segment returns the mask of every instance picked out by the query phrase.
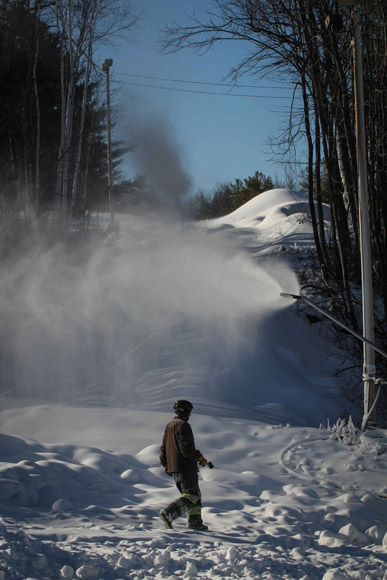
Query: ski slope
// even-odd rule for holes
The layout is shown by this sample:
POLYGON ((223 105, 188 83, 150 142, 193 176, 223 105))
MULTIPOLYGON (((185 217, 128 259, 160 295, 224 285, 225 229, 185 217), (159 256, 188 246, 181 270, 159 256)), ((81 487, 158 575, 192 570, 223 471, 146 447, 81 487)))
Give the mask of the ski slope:
POLYGON ((192 225, 146 217, 120 216, 121 234, 116 243, 99 247, 85 259, 58 248, 26 255, 11 265, 0 282, 2 311, 8 331, 3 340, 0 452, 0 502, 2 518, 0 553, 0 575, 6 580, 26 578, 207 578, 290 579, 301 580, 386 579, 387 533, 387 432, 366 433, 356 445, 344 444, 351 435, 340 426, 332 427, 343 413, 357 414, 343 399, 333 374, 338 353, 318 335, 318 329, 296 315, 293 303, 279 294, 299 291, 293 263, 308 259, 313 245, 306 197, 286 190, 273 190, 260 195, 226 217, 192 225), (157 512, 177 496, 171 479, 165 476, 157 461, 162 434, 176 398, 189 398, 195 406, 191 421, 198 449, 215 464, 215 470, 200 469, 204 519, 211 529, 205 533, 189 533, 182 518, 171 531, 163 530, 157 512))

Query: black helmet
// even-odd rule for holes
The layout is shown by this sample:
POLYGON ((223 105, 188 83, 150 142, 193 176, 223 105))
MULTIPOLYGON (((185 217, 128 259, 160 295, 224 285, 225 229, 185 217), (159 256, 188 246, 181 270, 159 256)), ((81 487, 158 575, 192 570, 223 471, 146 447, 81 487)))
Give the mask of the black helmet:
POLYGON ((174 411, 176 415, 180 418, 186 418, 191 412, 193 408, 193 406, 189 401, 185 400, 177 400, 174 404, 174 411))

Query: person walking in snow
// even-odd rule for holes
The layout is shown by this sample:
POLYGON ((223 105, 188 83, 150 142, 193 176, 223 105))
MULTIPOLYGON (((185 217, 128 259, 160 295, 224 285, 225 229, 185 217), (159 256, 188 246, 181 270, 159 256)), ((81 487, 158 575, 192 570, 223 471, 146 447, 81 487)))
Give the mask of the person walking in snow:
POLYGON ((188 517, 188 528, 196 530, 205 530, 209 528, 202 522, 201 511, 202 506, 198 478, 198 463, 202 466, 208 465, 212 467, 211 463, 204 458, 200 451, 196 449, 192 430, 189 421, 193 406, 188 400, 179 400, 174 403, 175 418, 166 425, 160 451, 160 462, 166 474, 174 477, 176 486, 182 496, 160 511, 160 517, 166 528, 171 529, 173 520, 186 513, 188 517))

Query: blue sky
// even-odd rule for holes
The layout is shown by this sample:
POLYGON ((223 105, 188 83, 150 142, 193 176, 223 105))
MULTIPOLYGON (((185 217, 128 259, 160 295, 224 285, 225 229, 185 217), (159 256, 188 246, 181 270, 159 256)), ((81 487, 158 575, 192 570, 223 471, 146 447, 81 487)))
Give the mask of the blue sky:
MULTIPOLYGON (((160 47, 160 30, 173 21, 182 23, 194 10, 199 11, 210 7, 212 3, 208 0, 144 0, 138 5, 143 14, 133 41, 103 52, 103 58, 113 58, 114 62, 111 71, 112 89, 122 108, 130 116, 140 109, 142 115, 156 115, 167 120, 173 129, 174 138, 183 164, 192 181, 191 192, 195 193, 200 189, 208 193, 218 184, 245 178, 259 171, 274 178, 283 179, 283 165, 273 162, 268 139, 276 136, 286 123, 292 93, 287 84, 282 87, 277 83, 244 77, 238 84, 276 87, 272 89, 218 87, 196 83, 221 83, 233 65, 237 64, 249 48, 241 42, 224 42, 201 56, 185 50, 175 54, 162 54, 160 47), (241 95, 257 95, 257 97, 229 96, 210 94, 216 92, 233 93, 241 95), (193 84, 160 80, 161 78, 195 82, 193 84)), ((129 157, 127 168, 128 175, 133 178, 138 171, 129 157)))

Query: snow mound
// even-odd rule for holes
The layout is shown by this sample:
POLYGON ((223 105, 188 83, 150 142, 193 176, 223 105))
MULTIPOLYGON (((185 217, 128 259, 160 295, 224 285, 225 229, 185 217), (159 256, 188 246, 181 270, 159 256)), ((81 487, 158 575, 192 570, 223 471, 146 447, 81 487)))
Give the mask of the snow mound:
POLYGON ((234 211, 223 218, 218 219, 227 223, 233 223, 240 227, 244 227, 244 220, 258 223, 267 217, 271 212, 283 209, 284 216, 288 216, 295 213, 303 214, 309 198, 304 194, 286 189, 273 189, 262 193, 256 196, 234 211), (287 212, 285 208, 288 208, 287 212))
MULTIPOLYGON (((314 242, 308 195, 286 189, 274 189, 259 194, 231 213, 223 217, 201 222, 202 226, 208 229, 222 233, 226 236, 239 239, 241 246, 257 255, 269 255, 274 253, 309 252, 314 252, 314 242)), ((324 226, 329 229, 329 206, 323 203, 324 226)))

